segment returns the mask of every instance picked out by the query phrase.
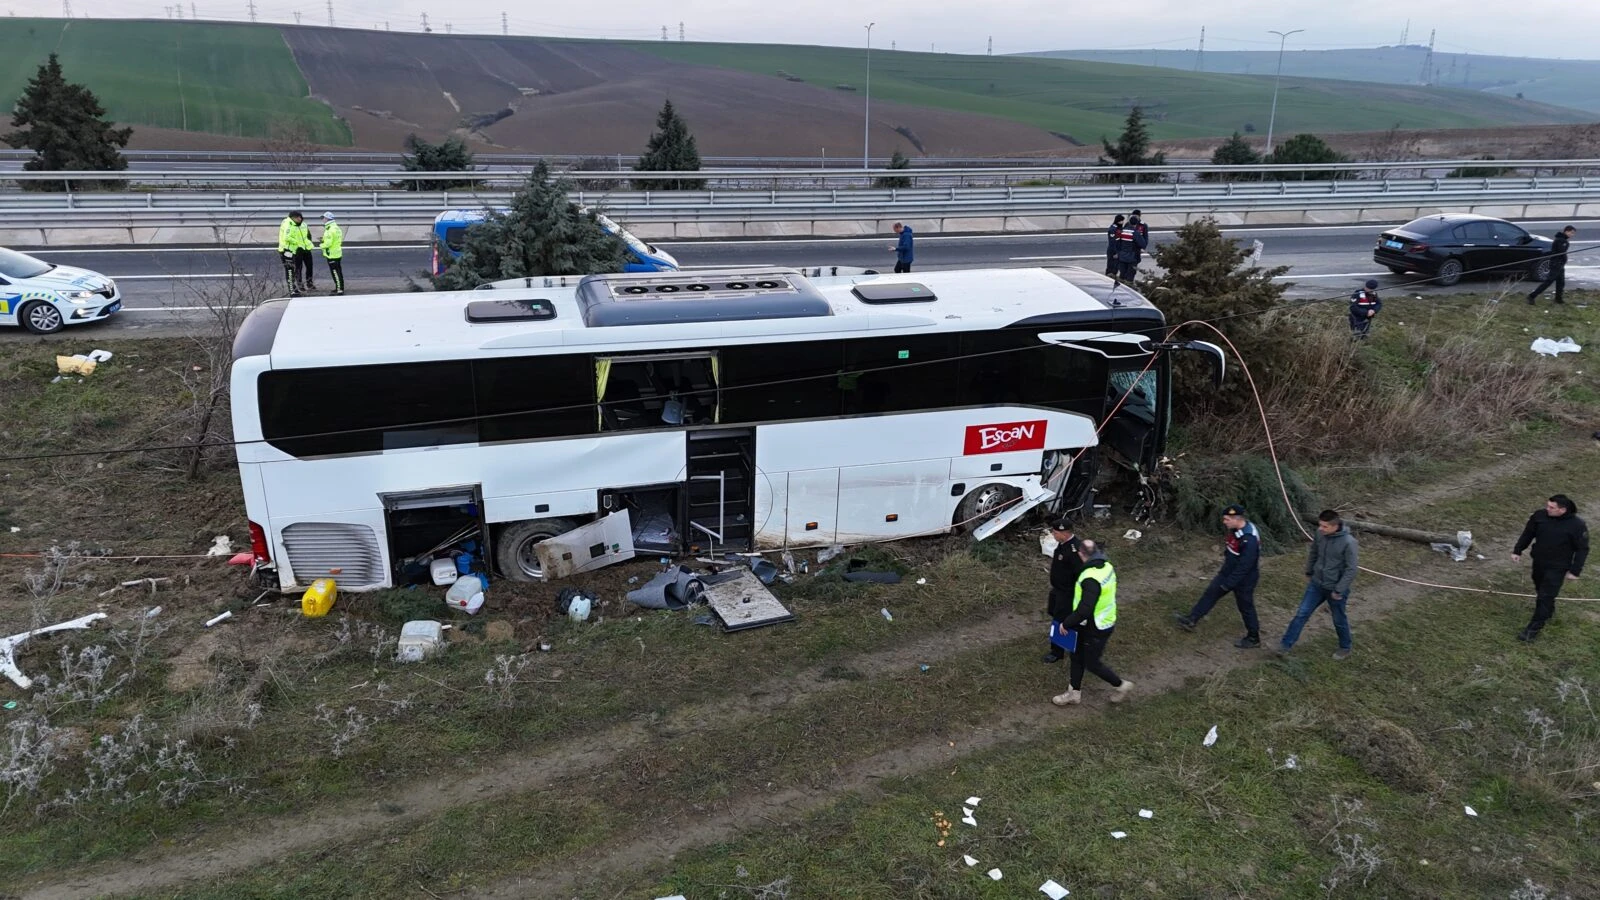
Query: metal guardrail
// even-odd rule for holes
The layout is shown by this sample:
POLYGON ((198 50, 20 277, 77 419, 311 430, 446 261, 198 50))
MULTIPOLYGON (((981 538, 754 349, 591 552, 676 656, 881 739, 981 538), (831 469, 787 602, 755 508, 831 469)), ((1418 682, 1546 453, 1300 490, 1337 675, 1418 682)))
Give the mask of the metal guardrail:
MULTIPOLYGON (((575 191, 571 199, 626 222, 833 220, 894 217, 925 218, 1051 215, 1114 213, 1141 205, 1150 213, 1185 213, 1259 210, 1600 202, 1600 177, 1570 177, 1345 181, 1115 184, 1012 187, 757 191, 575 191)), ((274 223, 292 208, 313 216, 326 209, 353 223, 425 223, 444 209, 504 206, 511 201, 509 192, 437 191, 292 192, 164 191, 137 194, 117 192, 76 194, 24 193, 0 194, 0 210, 14 226, 57 227, 107 223, 125 225, 149 223, 225 225, 274 223)))

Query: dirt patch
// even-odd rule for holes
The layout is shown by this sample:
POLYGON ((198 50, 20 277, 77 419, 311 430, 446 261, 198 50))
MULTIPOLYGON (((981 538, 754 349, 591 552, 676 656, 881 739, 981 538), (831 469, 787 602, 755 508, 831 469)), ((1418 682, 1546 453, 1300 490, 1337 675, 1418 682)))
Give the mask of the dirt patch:
POLYGON ((208 632, 185 647, 169 664, 170 668, 166 680, 166 688, 177 695, 207 685, 215 679, 217 671, 211 664, 211 657, 220 644, 220 633, 208 632))
POLYGON ((1393 788, 1414 793, 1430 793, 1441 789, 1441 780, 1433 769, 1425 748, 1411 731, 1393 722, 1379 718, 1339 719, 1332 723, 1332 731, 1341 752, 1359 764, 1366 772, 1393 788))

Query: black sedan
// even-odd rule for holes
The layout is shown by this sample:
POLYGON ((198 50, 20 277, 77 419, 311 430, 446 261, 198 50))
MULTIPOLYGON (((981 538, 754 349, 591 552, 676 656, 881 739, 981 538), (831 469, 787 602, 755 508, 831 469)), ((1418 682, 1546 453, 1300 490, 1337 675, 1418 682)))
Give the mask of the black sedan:
POLYGON ((1397 274, 1416 272, 1431 277, 1440 285, 1455 285, 1466 274, 1496 276, 1526 274, 1541 282, 1549 274, 1551 239, 1531 234, 1519 226, 1499 219, 1469 214, 1441 214, 1423 217, 1380 234, 1374 253, 1374 260, 1397 274))

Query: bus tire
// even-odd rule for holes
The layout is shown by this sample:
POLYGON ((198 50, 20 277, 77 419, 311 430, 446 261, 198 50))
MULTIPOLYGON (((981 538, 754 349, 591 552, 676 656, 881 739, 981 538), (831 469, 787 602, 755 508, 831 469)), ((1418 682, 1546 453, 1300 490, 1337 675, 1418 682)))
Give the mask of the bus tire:
POLYGON ((557 518, 516 522, 506 526, 501 530, 496 542, 495 553, 497 566, 502 576, 515 581, 531 582, 543 580, 543 572, 534 548, 540 542, 560 535, 579 527, 580 523, 569 519, 557 518))
POLYGON ((957 531, 970 531, 996 514, 1021 495, 1021 490, 1011 485, 1000 483, 989 483, 981 485, 967 494, 957 508, 953 523, 957 531))

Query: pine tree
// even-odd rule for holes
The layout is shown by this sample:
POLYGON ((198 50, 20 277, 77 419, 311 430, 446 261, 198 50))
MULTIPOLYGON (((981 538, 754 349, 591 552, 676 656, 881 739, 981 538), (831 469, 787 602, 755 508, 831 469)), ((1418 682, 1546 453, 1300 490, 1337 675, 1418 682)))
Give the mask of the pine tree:
MULTIPOLYGON (((1102 139, 1105 155, 1098 160, 1100 165, 1133 166, 1158 166, 1166 164, 1164 152, 1148 154, 1151 143, 1147 126, 1144 122, 1142 107, 1134 106, 1127 117, 1124 131, 1115 145, 1106 139, 1102 139)), ((1149 175, 1137 177, 1136 181, 1157 180, 1160 176, 1149 175)))
MULTIPOLYGON (((1259 164, 1262 160, 1261 155, 1251 147, 1236 130, 1226 142, 1216 148, 1212 155, 1211 161, 1212 165, 1248 165, 1259 164)), ((1217 181, 1228 180, 1254 180, 1259 176, 1253 173, 1208 173, 1204 179, 1217 181)))
MULTIPOLYGON (((120 151, 129 142, 132 128, 116 129, 105 119, 106 111, 92 92, 83 86, 65 81, 56 53, 51 53, 28 84, 14 107, 12 126, 18 130, 4 136, 4 141, 14 148, 32 150, 35 156, 23 165, 26 171, 118 171, 126 169, 127 163, 120 151)), ((121 186, 119 182, 77 181, 72 183, 54 182, 25 182, 29 189, 50 191, 90 189, 121 186)))
POLYGON ((467 290, 497 280, 539 275, 577 275, 623 271, 625 248, 622 240, 604 230, 592 211, 580 209, 567 198, 572 185, 565 179, 554 179, 545 160, 538 161, 523 187, 513 197, 508 212, 495 213, 466 231, 462 253, 442 275, 429 277, 434 287, 441 290, 467 290))
MULTIPOLYGON (((433 144, 421 139, 414 133, 405 138, 405 151, 402 155, 402 169, 408 172, 443 172, 472 171, 475 163, 473 155, 462 140, 457 137, 450 137, 438 144, 433 144)), ((407 190, 445 190, 453 188, 471 186, 471 181, 408 181, 403 183, 407 190)))
MULTIPOLYGON (((911 187, 912 178, 903 176, 885 176, 874 179, 874 187, 889 189, 911 187)), ((909 170, 912 162, 897 148, 893 153, 887 168, 891 170, 909 170)))
MULTIPOLYGON (((699 171, 702 164, 694 136, 668 99, 658 115, 656 130, 649 139, 645 153, 634 167, 635 171, 656 172, 699 171)), ((650 190, 702 190, 706 184, 703 179, 680 179, 676 180, 643 180, 633 183, 636 188, 650 190)))
MULTIPOLYGON (((1345 157, 1334 150, 1320 138, 1311 134, 1297 134, 1281 144, 1265 161, 1276 164, 1309 164, 1336 163, 1345 161, 1345 157)), ((1333 171, 1314 171, 1300 173, 1301 179, 1330 180, 1339 177, 1341 173, 1333 171)))

